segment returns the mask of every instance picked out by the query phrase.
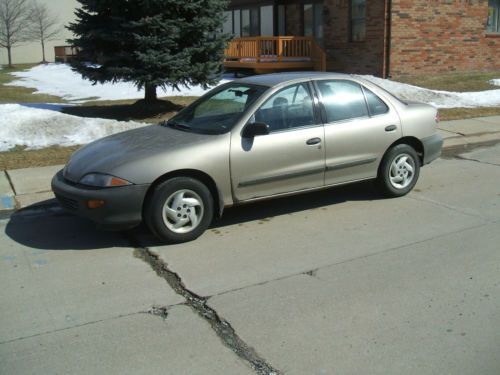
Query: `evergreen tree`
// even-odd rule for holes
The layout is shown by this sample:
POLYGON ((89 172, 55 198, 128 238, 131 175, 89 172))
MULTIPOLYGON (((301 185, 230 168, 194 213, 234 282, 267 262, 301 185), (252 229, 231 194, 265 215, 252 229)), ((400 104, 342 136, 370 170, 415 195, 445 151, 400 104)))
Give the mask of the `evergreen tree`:
POLYGON ((76 36, 69 43, 80 48, 79 58, 72 62, 73 68, 94 83, 115 82, 122 80, 134 82, 140 90, 145 88, 145 101, 156 101, 156 87, 173 87, 178 89, 180 85, 201 85, 205 88, 218 82, 224 47, 229 37, 221 33, 224 11, 227 5, 227 0, 78 0, 81 6, 76 12, 76 21, 67 27, 76 36))

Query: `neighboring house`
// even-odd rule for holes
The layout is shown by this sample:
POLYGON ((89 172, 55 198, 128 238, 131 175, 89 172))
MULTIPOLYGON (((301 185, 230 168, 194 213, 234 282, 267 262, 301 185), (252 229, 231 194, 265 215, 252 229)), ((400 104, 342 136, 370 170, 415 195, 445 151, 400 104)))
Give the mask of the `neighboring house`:
MULTIPOLYGON (((75 20, 74 12, 79 4, 76 0, 37 0, 42 4, 46 5, 51 12, 58 17, 58 21, 62 27, 75 20)), ((42 61, 42 53, 40 43, 36 41, 25 43, 12 49, 13 61, 14 64, 25 63, 34 63, 42 61)), ((45 48, 47 61, 54 61, 55 57, 54 46, 66 46, 67 44, 66 40, 71 37, 72 34, 67 30, 63 28, 57 40, 50 41, 47 43, 45 48)), ((0 48, 0 64, 7 64, 7 53, 5 48, 0 48)))
MULTIPOLYGON (((276 62, 287 64, 290 69, 304 68, 321 70, 325 68, 320 59, 326 56, 326 70, 372 74, 385 77, 415 74, 432 74, 471 71, 500 70, 500 0, 239 0, 231 0, 225 16, 224 31, 247 40, 253 37, 285 36, 279 41, 266 39, 233 46, 233 67, 243 63, 247 66, 272 66, 276 62), (302 40, 291 41, 292 37, 303 36, 302 40), (244 50, 248 55, 240 56, 244 50)), ((66 25, 74 20, 74 12, 79 3, 75 0, 40 0, 59 16, 61 25, 66 25)), ((30 63, 42 61, 39 43, 33 42, 13 49, 14 63, 30 63)), ((64 29, 59 40, 51 41, 46 47, 47 59, 54 62, 54 46, 65 46, 70 33, 64 29)), ((0 64, 6 64, 6 49, 0 49, 0 64)))
MULTIPOLYGON (((231 0, 223 29, 243 39, 258 36, 312 36, 326 53, 327 70, 372 74, 385 77, 415 74, 433 74, 454 72, 496 70, 500 69, 500 0, 325 0, 321 1, 305 0, 231 0)), ((270 48, 275 39, 270 39, 259 44, 266 47, 265 60, 268 66, 278 52, 278 47, 270 48)), ((298 61, 298 54, 291 54, 280 61, 298 61)), ((245 45, 234 46, 233 51, 243 49, 245 45)), ((252 60, 246 56, 247 67, 252 60)), ((280 52, 286 47, 286 43, 280 46, 280 52)), ((261 61, 256 55, 255 65, 261 61)), ((259 54, 253 46, 253 53, 259 54)))

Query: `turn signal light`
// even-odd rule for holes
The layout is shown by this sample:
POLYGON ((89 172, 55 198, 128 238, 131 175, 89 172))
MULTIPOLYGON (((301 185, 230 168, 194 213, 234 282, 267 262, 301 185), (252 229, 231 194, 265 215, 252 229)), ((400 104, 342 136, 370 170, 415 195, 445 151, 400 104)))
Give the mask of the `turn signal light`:
POLYGON ((109 186, 123 186, 128 185, 131 183, 127 181, 116 177, 112 177, 109 184, 111 185, 109 186))
POLYGON ((87 207, 90 209, 95 209, 101 207, 105 204, 105 201, 101 200, 88 200, 87 203, 87 207))

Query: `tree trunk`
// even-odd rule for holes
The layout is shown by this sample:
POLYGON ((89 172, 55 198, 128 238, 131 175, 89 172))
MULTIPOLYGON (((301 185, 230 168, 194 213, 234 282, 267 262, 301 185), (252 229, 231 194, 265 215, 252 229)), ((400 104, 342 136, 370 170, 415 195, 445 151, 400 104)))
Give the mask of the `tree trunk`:
POLYGON ((8 58, 8 67, 11 68, 13 67, 12 63, 11 46, 7 46, 8 58))
POLYGON ((146 83, 145 86, 145 101, 148 102, 153 102, 157 100, 156 85, 151 85, 153 84, 146 83))
POLYGON ((42 63, 47 63, 45 53, 45 45, 43 39, 41 42, 42 50, 42 54, 43 58, 42 63))

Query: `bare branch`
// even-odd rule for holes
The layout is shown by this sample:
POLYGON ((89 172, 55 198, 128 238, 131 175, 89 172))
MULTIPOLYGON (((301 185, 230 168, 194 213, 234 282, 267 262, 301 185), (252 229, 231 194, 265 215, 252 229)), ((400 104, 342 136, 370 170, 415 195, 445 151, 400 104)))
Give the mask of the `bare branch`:
POLYGON ((44 42, 56 39, 59 37, 63 29, 56 15, 51 13, 47 6, 36 1, 34 1, 30 12, 29 19, 30 23, 28 29, 30 37, 34 40, 44 42))
POLYGON ((30 12, 29 0, 0 0, 0 45, 6 48, 10 48, 18 44, 29 40, 30 38, 27 32, 28 19, 30 12))

